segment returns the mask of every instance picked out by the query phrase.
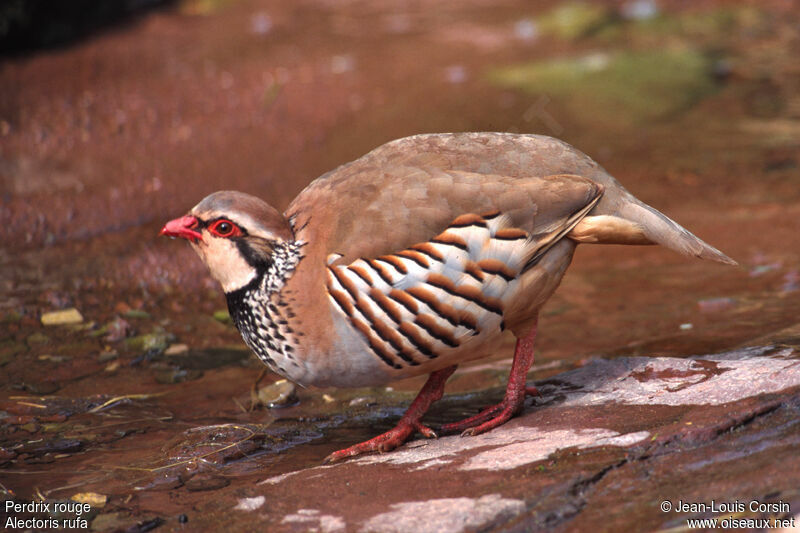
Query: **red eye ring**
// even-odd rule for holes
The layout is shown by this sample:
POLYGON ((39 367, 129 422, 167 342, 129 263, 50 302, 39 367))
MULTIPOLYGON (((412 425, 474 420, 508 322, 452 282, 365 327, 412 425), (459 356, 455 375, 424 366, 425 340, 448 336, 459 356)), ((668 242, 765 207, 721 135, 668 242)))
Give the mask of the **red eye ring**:
POLYGON ((225 219, 220 219, 213 223, 209 228, 210 232, 219 237, 228 238, 240 235, 242 234, 240 228, 230 221, 225 219))

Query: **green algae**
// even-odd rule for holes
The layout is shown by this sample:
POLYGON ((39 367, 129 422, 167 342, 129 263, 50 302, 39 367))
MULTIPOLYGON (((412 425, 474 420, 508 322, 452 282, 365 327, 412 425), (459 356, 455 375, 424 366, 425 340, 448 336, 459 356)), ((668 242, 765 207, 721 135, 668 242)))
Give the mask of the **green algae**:
POLYGON ((572 40, 590 35, 609 25, 613 24, 615 20, 613 11, 603 6, 584 2, 568 2, 557 6, 535 20, 539 29, 544 34, 554 35, 563 39, 572 40))
POLYGON ((637 123, 657 120, 686 110, 716 91, 717 85, 711 74, 713 61, 704 54, 691 49, 668 49, 638 52, 599 53, 575 57, 546 60, 499 68, 488 72, 489 82, 502 87, 517 89, 531 95, 549 95, 560 101, 575 115, 590 112, 597 116, 637 123))

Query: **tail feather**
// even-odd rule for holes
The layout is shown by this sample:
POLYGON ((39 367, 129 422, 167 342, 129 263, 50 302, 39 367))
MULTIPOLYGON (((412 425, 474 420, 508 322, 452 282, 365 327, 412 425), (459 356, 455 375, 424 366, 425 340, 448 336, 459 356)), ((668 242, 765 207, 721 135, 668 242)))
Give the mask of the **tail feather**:
POLYGON ((714 247, 708 244, 657 210, 641 202, 626 192, 609 202, 600 202, 591 213, 580 221, 567 236, 577 242, 607 244, 659 244, 686 256, 692 256, 731 265, 738 265, 735 261, 714 247))
POLYGON ((655 209, 645 204, 636 202, 623 206, 621 213, 625 218, 634 222, 642 227, 644 233, 649 240, 673 250, 683 255, 692 256, 731 265, 737 265, 738 263, 719 250, 700 239, 677 223, 655 209))

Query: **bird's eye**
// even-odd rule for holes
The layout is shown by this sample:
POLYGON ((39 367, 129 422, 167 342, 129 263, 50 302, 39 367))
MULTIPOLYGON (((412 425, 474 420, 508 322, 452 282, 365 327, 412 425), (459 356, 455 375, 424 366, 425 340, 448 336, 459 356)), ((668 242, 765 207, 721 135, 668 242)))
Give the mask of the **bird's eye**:
POLYGON ((237 226, 231 222, 227 220, 222 219, 217 221, 209 228, 212 233, 220 237, 230 237, 242 234, 241 231, 237 226))

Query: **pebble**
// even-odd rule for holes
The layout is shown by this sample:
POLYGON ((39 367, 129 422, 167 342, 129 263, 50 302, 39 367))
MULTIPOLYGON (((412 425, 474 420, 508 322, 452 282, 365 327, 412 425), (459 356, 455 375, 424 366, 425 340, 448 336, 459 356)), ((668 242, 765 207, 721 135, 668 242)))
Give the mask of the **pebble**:
POLYGON ((42 361, 49 361, 55 363, 62 363, 70 360, 72 358, 68 356, 59 355, 43 354, 38 356, 38 359, 42 361))
POLYGON ((749 273, 750 277, 756 277, 781 268, 782 265, 779 261, 775 263, 758 265, 751 269, 749 273))
POLYGON ((445 68, 445 77, 448 82, 452 84, 459 84, 463 83, 468 80, 468 75, 467 71, 465 67, 461 65, 452 65, 445 68))
POLYGON ((31 347, 35 345, 41 345, 48 344, 50 340, 47 336, 40 332, 35 332, 28 336, 25 341, 28 346, 31 347))
POLYGON ((377 403, 375 399, 371 397, 356 397, 351 400, 348 405, 354 407, 364 405, 368 406, 373 405, 377 403))
POLYGON ((256 510, 263 506, 266 500, 266 499, 262 494, 261 496, 240 498, 238 504, 234 508, 235 510, 252 511, 256 510))
POLYGON ((272 20, 268 14, 264 12, 258 12, 251 15, 250 26, 252 32, 258 35, 265 35, 269 33, 273 26, 272 20))
POLYGON ((97 493, 89 492, 84 492, 82 493, 78 493, 69 498, 73 501, 80 503, 88 503, 91 507, 96 508, 103 508, 107 502, 108 497, 106 495, 97 493))
POLYGON ((163 331, 156 331, 151 333, 125 339, 124 343, 127 349, 160 355, 166 350, 172 340, 174 340, 174 335, 163 331))
POLYGON ((73 308, 62 310, 43 313, 41 317, 41 323, 46 326, 51 326, 75 324, 81 323, 84 319, 78 310, 73 308))
POLYGON ((106 351, 99 354, 98 358, 99 362, 107 362, 117 358, 119 353, 114 350, 110 351, 106 351))
POLYGON ((131 309, 124 312, 123 315, 126 318, 143 319, 147 319, 152 316, 147 312, 142 310, 131 309))
POLYGON ((169 356, 177 356, 187 354, 190 348, 185 344, 172 344, 165 350, 164 355, 169 356))
POLYGON ((133 332, 133 329, 127 321, 117 316, 115 319, 104 326, 100 331, 103 332, 99 334, 105 335, 104 340, 107 342, 117 342, 124 339, 133 332))
POLYGON ((226 310, 217 310, 212 315, 214 319, 222 323, 227 324, 231 324, 232 320, 228 311, 226 310))
POLYGON ((659 8, 655 0, 636 0, 627 2, 621 7, 620 12, 624 18, 636 21, 653 19, 659 15, 659 8))
POLYGON ((258 398, 260 403, 270 408, 282 407, 292 405, 297 402, 296 389, 295 385, 287 380, 279 380, 258 390, 258 398))
POLYGON ((536 39, 539 34, 539 30, 534 21, 526 19, 517 21, 514 25, 514 33, 517 38, 524 41, 530 41, 536 39))

